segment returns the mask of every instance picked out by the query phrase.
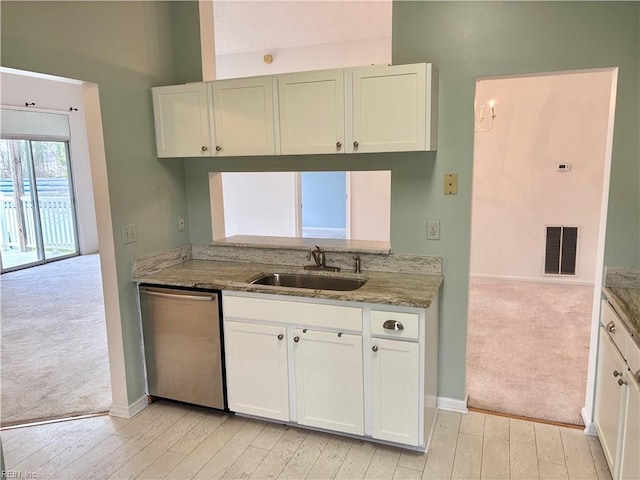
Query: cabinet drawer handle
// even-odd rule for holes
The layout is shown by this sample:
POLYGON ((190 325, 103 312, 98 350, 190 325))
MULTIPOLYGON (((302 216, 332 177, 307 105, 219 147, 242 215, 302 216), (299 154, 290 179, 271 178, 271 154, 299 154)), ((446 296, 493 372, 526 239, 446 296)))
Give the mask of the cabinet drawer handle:
POLYGON ((336 145, 337 149, 340 149, 342 147, 342 143, 341 142, 337 142, 336 145))
POLYGON ((222 147, 220 146, 216 146, 215 148, 218 152, 222 150, 222 147))
POLYGON ((299 342, 300 338, 301 337, 297 336, 295 337, 294 338, 294 342, 297 343, 299 342))
POLYGON ((379 348, 377 345, 375 345, 372 347, 372 351, 374 352, 377 352, 379 348))
POLYGON ((400 330, 404 330, 404 327, 402 323, 396 320, 388 320, 383 323, 383 328, 385 329, 398 331, 400 330))
POLYGON ((611 321, 607 324, 606 328, 607 332, 611 333, 615 333, 616 329, 615 325, 613 321, 611 321))
POLYGON ((613 373, 614 378, 620 376, 622 376, 622 372, 621 372, 614 370, 613 373))
POLYGON ((359 144, 357 141, 354 141, 353 144, 354 148, 358 148, 359 144))
POLYGON ((278 340, 283 340, 284 337, 283 334, 280 334, 277 336, 278 340))
POLYGON ((202 146, 201 149, 204 153, 205 152, 209 149, 205 146, 202 146))
POLYGON ((627 382, 621 379, 618 379, 618 385, 621 386, 626 385, 627 383, 627 382))

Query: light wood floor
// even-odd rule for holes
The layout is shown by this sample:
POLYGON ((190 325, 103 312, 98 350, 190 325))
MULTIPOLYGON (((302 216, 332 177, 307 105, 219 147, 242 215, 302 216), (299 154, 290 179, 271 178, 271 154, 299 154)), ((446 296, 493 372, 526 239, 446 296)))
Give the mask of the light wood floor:
POLYGON ((309 479, 421 479, 469 478, 498 479, 504 478, 551 479, 611 479, 598 439, 585 436, 582 431, 473 412, 466 416, 441 410, 430 451, 427 455, 327 434, 247 419, 205 409, 161 401, 153 404, 131 420, 126 420, 105 416, 1 431, 7 469, 21 472, 23 478, 45 478, 66 479, 205 479, 211 478, 236 479, 256 478, 309 479))

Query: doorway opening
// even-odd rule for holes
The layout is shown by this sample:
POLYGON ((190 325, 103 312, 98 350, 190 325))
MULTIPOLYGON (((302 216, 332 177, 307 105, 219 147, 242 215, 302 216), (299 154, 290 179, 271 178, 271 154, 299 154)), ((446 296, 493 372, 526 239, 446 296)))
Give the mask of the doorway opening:
MULTIPOLYGON (((112 403, 112 396, 107 339, 105 304, 108 292, 103 286, 103 272, 111 268, 113 257, 99 257, 97 214, 105 217, 99 209, 106 195, 100 190, 94 198, 93 186, 106 185, 106 175, 101 178, 91 168, 102 159, 96 156, 89 135, 102 134, 89 122, 99 102, 88 94, 95 88, 80 81, 29 72, 1 68, 0 177, 0 255, 3 273, 0 277, 2 326, 1 375, 2 393, 1 427, 108 411, 112 403)), ((100 246, 108 249, 109 243, 101 241, 100 246)))
POLYGON ((484 410, 562 423, 581 425, 585 423, 584 406, 590 403, 587 377, 594 320, 599 314, 597 302, 601 285, 613 115, 615 104, 615 68, 585 71, 477 79, 476 86, 471 248, 469 290, 467 376, 468 406, 484 410))
POLYGON ((21 139, 0 139, 0 232, 2 242, 0 252, 2 273, 66 258, 79 254, 76 225, 77 223, 71 177, 72 173, 69 158, 69 146, 67 141, 56 141, 21 139))

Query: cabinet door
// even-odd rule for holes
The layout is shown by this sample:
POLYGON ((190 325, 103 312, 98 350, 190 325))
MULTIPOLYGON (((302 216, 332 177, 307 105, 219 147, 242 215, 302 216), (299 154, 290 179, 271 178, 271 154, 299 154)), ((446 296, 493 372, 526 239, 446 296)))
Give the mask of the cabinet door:
POLYGON ((209 84, 212 91, 215 121, 216 143, 215 150, 217 156, 254 155, 275 155, 274 120, 273 91, 272 77, 256 77, 252 78, 216 81, 209 84))
POLYGON ((193 83, 191 84, 152 88, 157 152, 157 157, 198 157, 211 155, 210 134, 207 92, 205 83, 193 83))
POLYGON ((419 344, 403 341, 372 338, 372 395, 373 437, 380 439, 411 445, 419 445, 419 344))
POLYGON ((600 333, 597 368, 596 387, 595 412, 594 418, 601 444, 611 471, 614 472, 619 436, 619 429, 623 407, 623 396, 626 387, 618 385, 618 381, 627 369, 623 360, 612 341, 601 326, 600 333))
POLYGON ((289 420, 289 409, 286 328, 280 327, 225 321, 224 326, 228 405, 230 410, 285 421, 289 420))
POLYGON ((414 65, 361 67, 353 70, 353 152, 381 152, 426 150, 426 64, 416 64, 414 65))
POLYGON ((298 423, 337 431, 360 435, 364 435, 362 344, 361 336, 293 329, 294 342, 298 423))
POLYGON ((626 413, 625 429, 623 438, 620 468, 620 478, 624 480, 635 480, 640 479, 640 386, 629 378, 628 383, 628 397, 626 413))
POLYGON ((289 154, 340 153, 344 151, 345 123, 344 86, 344 77, 342 69, 284 75, 278 77, 279 109, 281 154, 289 154))

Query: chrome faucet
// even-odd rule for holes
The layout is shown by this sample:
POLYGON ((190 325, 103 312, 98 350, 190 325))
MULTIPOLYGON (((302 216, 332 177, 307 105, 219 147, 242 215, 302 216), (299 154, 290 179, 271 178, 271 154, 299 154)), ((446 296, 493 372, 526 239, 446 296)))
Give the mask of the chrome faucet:
POLYGON ((354 272, 359 274, 360 272, 361 274, 361 260, 359 255, 357 255, 353 257, 354 262, 355 260, 354 272))
POLYGON ((307 260, 311 260, 312 255, 314 260, 317 267, 320 268, 325 268, 326 264, 326 259, 325 252, 320 247, 316 245, 314 249, 309 250, 307 256, 307 260))
POLYGON ((314 249, 309 250, 307 254, 307 260, 309 260, 313 257, 315 265, 305 265, 303 269, 310 270, 325 270, 337 272, 340 271, 340 267, 330 266, 326 266, 326 257, 325 253, 323 249, 316 245, 314 249))

